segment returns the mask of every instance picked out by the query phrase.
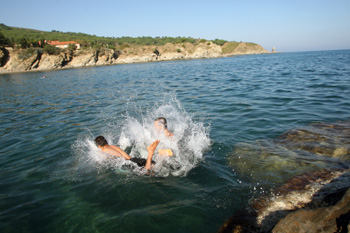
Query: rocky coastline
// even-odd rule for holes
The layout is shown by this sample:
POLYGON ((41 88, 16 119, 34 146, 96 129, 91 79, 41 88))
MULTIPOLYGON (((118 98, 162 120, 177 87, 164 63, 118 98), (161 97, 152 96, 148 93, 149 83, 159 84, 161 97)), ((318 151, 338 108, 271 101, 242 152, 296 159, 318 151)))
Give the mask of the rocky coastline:
POLYGON ((33 49, 28 52, 28 50, 6 48, 0 47, 0 74, 5 73, 32 71, 43 71, 64 69, 123 64, 152 62, 178 60, 200 59, 226 57, 230 56, 254 54, 262 54, 271 53, 257 44, 240 42, 242 43, 236 43, 232 48, 232 41, 220 46, 212 42, 206 42, 197 44, 185 43, 179 43, 175 44, 169 43, 162 46, 131 46, 127 47, 122 50, 115 50, 106 48, 98 49, 88 49, 71 51, 67 50, 61 50, 58 54, 52 55, 43 52, 39 49, 33 49))

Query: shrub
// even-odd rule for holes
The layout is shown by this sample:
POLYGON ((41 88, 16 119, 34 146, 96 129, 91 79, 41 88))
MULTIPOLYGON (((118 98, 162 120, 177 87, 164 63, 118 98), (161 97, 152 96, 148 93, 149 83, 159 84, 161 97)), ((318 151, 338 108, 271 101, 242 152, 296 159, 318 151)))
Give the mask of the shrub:
POLYGON ((55 46, 47 44, 47 45, 44 46, 43 51, 48 54, 51 55, 58 55, 60 53, 60 49, 55 46))
POLYGON ((71 52, 75 51, 77 48, 78 47, 74 44, 68 44, 68 50, 71 52))
POLYGON ((28 43, 28 39, 24 37, 20 39, 20 44, 22 49, 24 49, 28 47, 30 47, 30 45, 28 43))
POLYGON ((131 47, 130 46, 130 45, 126 43, 122 43, 118 48, 119 50, 123 50, 123 49, 131 47))
POLYGON ((220 46, 224 45, 227 41, 226 40, 216 39, 212 41, 214 43, 220 46))
POLYGON ((42 53, 41 49, 37 49, 29 48, 28 49, 24 49, 20 50, 19 54, 18 52, 18 57, 23 60, 25 60, 31 57, 35 54, 37 55, 41 53, 42 53))
POLYGON ((7 46, 11 44, 9 39, 6 37, 0 32, 0 46, 7 46))

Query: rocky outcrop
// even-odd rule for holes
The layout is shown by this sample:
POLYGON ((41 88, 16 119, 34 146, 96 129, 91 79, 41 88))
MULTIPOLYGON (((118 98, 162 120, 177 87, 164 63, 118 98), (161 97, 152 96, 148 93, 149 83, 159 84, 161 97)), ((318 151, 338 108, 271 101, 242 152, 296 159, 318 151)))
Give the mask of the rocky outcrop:
POLYGON ((291 211, 300 209, 306 207, 310 207, 321 206, 325 204, 325 197, 350 186, 349 170, 333 171, 329 171, 320 171, 312 173, 309 173, 297 176, 291 179, 273 192, 270 197, 260 197, 252 202, 252 207, 256 213, 256 221, 261 231, 266 231, 276 224, 278 220, 286 216, 291 211), (346 179, 346 182, 339 183, 341 179, 346 179))
POLYGON ((279 221, 277 225, 273 228, 272 233, 290 233, 299 232, 320 233, 325 232, 329 233, 342 232, 349 232, 350 228, 350 189, 348 189, 342 199, 335 204, 329 207, 324 207, 313 209, 301 209, 289 214, 284 218, 279 221))
POLYGON ((230 53, 227 54, 230 55, 235 55, 252 54, 259 54, 266 53, 266 51, 264 48, 257 44, 251 43, 247 43, 241 42, 243 43, 239 43, 239 44, 235 50, 230 53))
POLYGON ((0 67, 3 67, 7 62, 9 58, 9 51, 6 49, 2 47, 0 47, 0 67))
POLYGON ((233 216, 225 222, 218 233, 235 232, 272 232, 276 233, 293 232, 338 232, 336 231, 325 231, 326 228, 333 229, 337 229, 339 225, 345 226, 349 224, 350 216, 350 199, 348 193, 343 197, 346 190, 350 190, 350 174, 348 170, 340 171, 323 171, 305 174, 295 177, 284 184, 268 196, 263 196, 252 201, 250 211, 233 216), (303 226, 299 225, 299 220, 304 217, 309 214, 309 218, 304 218, 303 226), (323 230, 315 231, 312 229, 321 229, 316 227, 308 228, 312 226, 322 226, 323 230), (320 215, 314 214, 323 211, 328 215, 320 215), (340 199, 342 198, 341 204, 336 204, 340 199), (289 225, 293 226, 293 230, 287 231, 291 229, 289 225))
POLYGON ((350 216, 350 174, 349 166, 350 148, 350 121, 343 121, 334 123, 318 123, 288 131, 273 141, 257 141, 251 144, 238 144, 233 154, 228 156, 229 160, 235 171, 245 176, 253 171, 255 176, 277 184, 280 183, 279 187, 250 201, 249 211, 232 217, 225 222, 219 232, 272 232, 276 233, 283 232, 348 232, 350 216), (344 197, 345 190, 348 190, 344 197), (289 175, 288 171, 292 171, 289 175))
POLYGON ((8 62, 4 65, 2 69, 6 71, 24 71, 36 69, 39 67, 39 64, 43 53, 38 50, 33 50, 33 52, 22 51, 16 52, 9 52, 9 57, 8 62))
POLYGON ((0 72, 19 72, 31 70, 49 70, 67 68, 72 68, 121 64, 150 62, 161 61, 194 59, 213 58, 228 56, 247 54, 251 54, 270 53, 258 45, 252 45, 240 42, 236 49, 227 53, 222 53, 222 47, 209 41, 196 44, 187 43, 171 44, 169 43, 163 46, 143 46, 135 45, 125 48, 121 51, 116 51, 111 49, 89 50, 78 50, 74 52, 70 52, 66 50, 61 51, 58 55, 51 55, 43 53, 41 49, 19 50, 13 51, 1 50, 0 55, 1 63, 0 72))

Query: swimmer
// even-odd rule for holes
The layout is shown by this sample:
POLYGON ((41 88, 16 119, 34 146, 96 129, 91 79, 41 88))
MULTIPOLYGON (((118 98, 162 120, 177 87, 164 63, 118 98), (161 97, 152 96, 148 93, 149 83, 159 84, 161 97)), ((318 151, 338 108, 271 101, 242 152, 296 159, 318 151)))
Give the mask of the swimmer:
MULTIPOLYGON (((160 117, 156 119, 155 120, 155 127, 158 132, 163 133, 166 137, 170 137, 170 138, 175 135, 170 131, 168 130, 167 125, 167 121, 164 117, 160 117)), ((173 153, 171 149, 162 149, 158 151, 160 155, 167 156, 173 156, 173 153)))
POLYGON ((174 134, 170 131, 168 130, 167 125, 167 121, 164 117, 160 117, 156 119, 155 120, 155 127, 158 132, 160 132, 164 133, 164 135, 168 137, 172 137, 174 134))
POLYGON ((138 166, 143 167, 148 170, 152 169, 151 168, 151 164, 155 162, 151 161, 155 150, 159 143, 159 140, 154 141, 151 145, 147 147, 148 155, 147 159, 139 158, 133 158, 131 157, 124 151, 119 147, 114 145, 109 145, 106 139, 102 136, 99 136, 95 138, 95 143, 102 151, 103 152, 113 156, 124 158, 125 160, 129 160, 133 162, 137 163, 138 166))

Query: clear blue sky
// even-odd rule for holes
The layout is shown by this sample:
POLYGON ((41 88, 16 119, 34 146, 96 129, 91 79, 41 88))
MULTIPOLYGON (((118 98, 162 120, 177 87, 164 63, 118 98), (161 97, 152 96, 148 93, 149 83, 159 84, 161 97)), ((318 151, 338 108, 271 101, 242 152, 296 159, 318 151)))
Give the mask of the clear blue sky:
POLYGON ((10 26, 29 28, 47 31, 56 30, 67 32, 80 32, 102 36, 116 37, 127 36, 137 37, 142 36, 168 36, 175 37, 180 36, 209 39, 222 39, 233 41, 255 42, 270 50, 274 47, 279 51, 300 51, 344 49, 350 49, 350 0, 229 0, 210 1, 204 0, 178 0, 174 1, 160 0, 126 0, 122 1, 114 0, 78 1, 72 0, 38 0, 34 1, 22 0, 1 1, 1 7, 0 22, 10 26))

